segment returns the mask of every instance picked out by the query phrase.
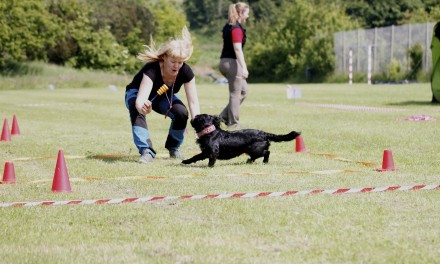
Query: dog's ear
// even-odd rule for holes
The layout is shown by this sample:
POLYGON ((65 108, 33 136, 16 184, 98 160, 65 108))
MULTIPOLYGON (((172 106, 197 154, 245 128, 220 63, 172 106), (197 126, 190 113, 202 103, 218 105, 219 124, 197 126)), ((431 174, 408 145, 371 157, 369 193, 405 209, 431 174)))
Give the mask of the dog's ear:
POLYGON ((203 129, 203 114, 198 114, 200 115, 196 115, 190 122, 192 127, 198 132, 202 129, 203 129))
POLYGON ((199 115, 196 115, 192 120, 191 118, 190 123, 193 128, 195 124, 195 121, 199 115))
POLYGON ((221 118, 218 116, 216 115, 211 117, 214 119, 212 121, 213 125, 217 128, 215 129, 220 129, 221 123, 221 118))

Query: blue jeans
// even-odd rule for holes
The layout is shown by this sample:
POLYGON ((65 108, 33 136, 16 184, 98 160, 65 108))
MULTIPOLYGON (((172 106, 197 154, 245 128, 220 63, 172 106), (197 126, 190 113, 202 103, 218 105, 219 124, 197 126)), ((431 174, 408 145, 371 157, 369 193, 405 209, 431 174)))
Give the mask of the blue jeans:
MULTIPOLYGON (((188 118, 188 112, 185 106, 175 93, 172 99, 172 105, 171 110, 169 102, 165 96, 158 97, 153 101, 152 110, 162 115, 166 115, 171 118, 171 122, 165 146, 168 150, 177 150, 183 142, 188 118)), ((131 89, 126 91, 125 99, 126 106, 129 111, 132 128, 134 143, 138 149, 139 153, 142 154, 146 151, 154 157, 156 156, 156 152, 153 148, 147 124, 146 117, 138 112, 135 106, 136 99, 138 93, 138 89, 131 89)))

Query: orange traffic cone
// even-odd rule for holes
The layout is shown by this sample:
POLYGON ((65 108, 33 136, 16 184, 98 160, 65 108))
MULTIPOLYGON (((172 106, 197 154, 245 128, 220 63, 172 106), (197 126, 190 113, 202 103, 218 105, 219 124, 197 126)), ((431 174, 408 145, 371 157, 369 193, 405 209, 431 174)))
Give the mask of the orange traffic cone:
POLYGON ((11 141, 11 135, 10 137, 9 127, 7 119, 4 119, 4 121, 1 137, 0 141, 11 141))
POLYGON ((14 115, 13 118, 11 133, 11 135, 20 135, 20 131, 17 120, 16 115, 14 115))
POLYGON ((394 163, 393 159, 392 152, 391 150, 384 150, 383 159, 382 168, 376 169, 380 172, 387 171, 392 171, 397 170, 399 169, 394 167, 394 163))
POLYGON ((12 184, 16 182, 15 171, 14 164, 11 162, 6 162, 4 168, 4 170, 2 184, 12 184))
POLYGON ((309 151, 305 146, 303 140, 301 136, 297 136, 296 139, 296 152, 309 152, 309 151))
POLYGON ((52 188, 52 192, 71 192, 71 188, 68 174, 63 152, 62 150, 59 150, 57 160, 53 181, 52 188))

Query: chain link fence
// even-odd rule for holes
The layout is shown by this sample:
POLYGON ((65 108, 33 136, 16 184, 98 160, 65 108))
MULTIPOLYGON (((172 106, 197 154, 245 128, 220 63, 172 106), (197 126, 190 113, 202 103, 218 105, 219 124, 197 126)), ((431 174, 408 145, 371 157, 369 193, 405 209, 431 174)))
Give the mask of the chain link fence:
POLYGON ((393 60, 399 62, 401 69, 405 71, 409 71, 411 62, 407 51, 418 43, 423 47, 423 57, 421 62, 422 66, 422 70, 427 72, 432 70, 431 47, 430 49, 432 39, 434 23, 425 23, 421 24, 410 24, 363 30, 357 30, 340 32, 334 33, 334 46, 336 58, 335 73, 348 73, 349 69, 349 51, 352 50, 352 63, 353 73, 363 73, 367 74, 368 64, 368 47, 371 46, 372 53, 371 56, 372 61, 371 70, 373 74, 387 72, 390 65, 393 60))

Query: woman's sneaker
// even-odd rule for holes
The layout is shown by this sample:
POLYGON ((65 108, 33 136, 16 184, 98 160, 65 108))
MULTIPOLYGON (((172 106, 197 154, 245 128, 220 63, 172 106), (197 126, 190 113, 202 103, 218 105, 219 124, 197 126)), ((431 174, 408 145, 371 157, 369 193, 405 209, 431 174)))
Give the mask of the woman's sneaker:
POLYGON ((171 158, 175 159, 179 159, 183 160, 184 158, 183 154, 177 149, 178 150, 171 150, 169 151, 170 157, 171 158))
POLYGON ((152 162, 154 158, 153 158, 151 154, 146 151, 144 151, 140 158, 138 162, 141 163, 148 163, 152 162))

